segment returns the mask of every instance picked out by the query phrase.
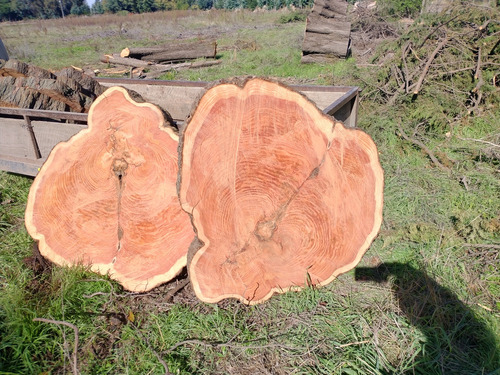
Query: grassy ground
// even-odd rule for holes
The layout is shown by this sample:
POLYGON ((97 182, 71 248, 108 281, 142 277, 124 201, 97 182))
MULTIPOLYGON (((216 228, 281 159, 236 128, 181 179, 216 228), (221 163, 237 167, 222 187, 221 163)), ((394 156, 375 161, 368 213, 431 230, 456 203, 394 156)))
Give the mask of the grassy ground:
POLYGON ((381 231, 359 266, 326 287, 276 296, 263 305, 249 307, 233 300, 211 305, 197 301, 189 286, 170 299, 168 293, 176 283, 163 285, 146 294, 129 294, 107 278, 79 269, 53 267, 32 255, 32 243, 23 226, 24 210, 32 179, 0 172, 0 374, 59 374, 72 373, 76 334, 71 327, 32 321, 37 317, 69 322, 78 327, 77 368, 81 374, 164 374, 166 365, 173 374, 495 374, 500 370, 500 276, 499 267, 500 221, 500 196, 498 147, 500 114, 497 102, 488 100, 480 116, 465 116, 441 126, 425 129, 418 128, 409 114, 417 104, 403 101, 390 107, 369 94, 379 72, 359 64, 360 56, 330 65, 300 65, 300 45, 305 23, 278 24, 280 13, 220 12, 176 12, 151 15, 113 16, 0 24, 0 35, 14 57, 54 70, 69 65, 98 65, 99 54, 119 51, 124 46, 159 43, 180 36, 193 39, 201 34, 217 37, 223 62, 219 67, 170 74, 169 78, 210 80, 244 74, 280 77, 287 82, 326 84, 356 84, 364 87, 358 125, 372 135, 379 148, 385 175, 384 219, 381 231), (402 138, 399 124, 412 136, 418 131, 428 148, 434 152, 447 169, 437 168, 421 148, 402 138))

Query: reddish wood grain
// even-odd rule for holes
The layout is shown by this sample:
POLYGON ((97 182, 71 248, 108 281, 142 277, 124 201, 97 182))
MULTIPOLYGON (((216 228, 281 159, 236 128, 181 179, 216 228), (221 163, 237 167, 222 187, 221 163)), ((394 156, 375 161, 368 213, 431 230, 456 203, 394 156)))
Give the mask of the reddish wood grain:
POLYGON ((146 103, 135 103, 124 88, 114 87, 109 89, 94 102, 89 113, 89 127, 54 148, 36 178, 30 190, 26 212, 26 226, 31 236, 38 241, 41 254, 59 265, 88 265, 94 271, 104 274, 108 273, 127 289, 134 291, 146 291, 176 276, 186 264, 187 250, 194 236, 188 216, 181 210, 176 191, 176 183, 178 167, 178 136, 166 122, 163 114, 156 106, 146 103))
POLYGON ((323 114, 303 96, 278 84, 259 79, 252 79, 241 85, 221 84, 209 90, 202 98, 186 128, 181 141, 182 167, 180 171, 179 194, 183 209, 191 215, 201 247, 192 250, 188 267, 193 288, 200 299, 207 302, 217 302, 224 298, 236 298, 246 303, 253 304, 265 301, 274 293, 303 288, 309 284, 326 285, 338 275, 351 269, 358 263, 378 232, 381 223, 383 194, 383 172, 379 164, 376 146, 368 135, 358 129, 347 129, 340 123, 323 114))

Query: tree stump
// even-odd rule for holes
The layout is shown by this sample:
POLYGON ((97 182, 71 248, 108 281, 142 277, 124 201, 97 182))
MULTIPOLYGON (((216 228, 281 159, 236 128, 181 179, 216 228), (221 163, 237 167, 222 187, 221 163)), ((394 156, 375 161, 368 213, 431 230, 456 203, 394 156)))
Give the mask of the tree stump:
POLYGON ((327 285, 338 275, 351 269, 358 263, 378 232, 382 220, 383 175, 375 145, 369 136, 361 130, 344 128, 343 124, 325 115, 302 95, 275 83, 259 79, 253 79, 239 84, 227 83, 213 87, 202 97, 181 138, 181 161, 179 195, 183 209, 191 215, 199 244, 191 248, 188 257, 188 270, 193 288, 203 302, 216 302, 226 298, 236 298, 247 304, 257 304, 270 298, 272 294, 299 289, 312 285, 327 285))
POLYGON ((182 211, 177 197, 176 186, 178 166, 178 136, 169 125, 160 109, 151 104, 134 102, 124 88, 114 87, 109 89, 94 102, 89 113, 88 128, 75 135, 67 142, 60 143, 53 149, 30 189, 25 217, 27 230, 34 239, 38 241, 41 254, 57 264, 90 266, 91 270, 104 274, 108 273, 128 290, 141 292, 146 291, 175 277, 186 264, 187 250, 194 236, 188 215, 182 211))

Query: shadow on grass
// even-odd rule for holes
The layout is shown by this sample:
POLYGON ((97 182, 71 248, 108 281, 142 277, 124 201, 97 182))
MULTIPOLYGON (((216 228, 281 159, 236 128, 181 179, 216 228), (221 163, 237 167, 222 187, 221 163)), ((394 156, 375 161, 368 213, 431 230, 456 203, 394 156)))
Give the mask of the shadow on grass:
POLYGON ((375 268, 360 267, 355 270, 355 280, 360 281, 369 281, 381 283, 390 282, 392 290, 401 310, 406 316, 409 322, 419 328, 426 337, 426 343, 420 355, 415 358, 412 368, 406 373, 423 374, 499 374, 500 356, 496 351, 497 346, 495 336, 481 320, 477 318, 472 310, 458 299, 456 295, 448 289, 440 285, 424 271, 415 268, 407 264, 397 263, 384 263, 375 268))

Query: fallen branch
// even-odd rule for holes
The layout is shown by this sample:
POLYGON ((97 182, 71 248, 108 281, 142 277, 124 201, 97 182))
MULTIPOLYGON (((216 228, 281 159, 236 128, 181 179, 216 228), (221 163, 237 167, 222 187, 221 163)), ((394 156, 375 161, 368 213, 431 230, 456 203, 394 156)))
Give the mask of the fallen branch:
POLYGON ((439 161, 431 150, 424 144, 420 141, 412 138, 407 135, 404 131, 401 125, 401 123, 398 123, 400 133, 404 139, 420 147, 423 151, 427 153, 427 154, 435 165, 444 171, 449 172, 450 170, 439 161))
POLYGON ((469 247, 482 248, 499 249, 500 249, 500 245, 488 244, 479 244, 466 243, 462 244, 462 247, 469 247))
POLYGON ((73 362, 72 366, 73 368, 73 372, 75 375, 79 374, 77 362, 77 355, 79 339, 79 334, 78 327, 71 323, 64 321, 59 321, 50 319, 40 318, 34 318, 33 321, 36 322, 36 321, 41 322, 55 324, 60 325, 64 325, 74 330, 75 338, 74 343, 73 358, 73 362))
POLYGON ((459 139, 464 140, 473 141, 490 145, 494 147, 496 147, 500 148, 500 145, 496 144, 492 142, 486 141, 480 139, 466 138, 458 137, 459 139))
POLYGON ((360 345, 364 344, 369 343, 369 340, 363 340, 365 341, 361 341, 349 343, 340 345, 335 347, 337 349, 338 349, 342 348, 356 345, 360 345))
POLYGON ((186 286, 189 284, 189 278, 186 278, 178 283, 177 285, 166 294, 165 299, 167 302, 171 299, 172 299, 175 294, 181 290, 186 286))
POLYGON ((218 65, 222 63, 222 60, 207 60, 203 61, 189 62, 167 65, 161 64, 150 65, 151 71, 144 76, 149 79, 156 78, 162 74, 168 71, 174 70, 193 69, 197 68, 208 67, 218 65))
POLYGON ((460 14, 458 14, 453 17, 445 22, 442 23, 437 26, 426 36, 418 47, 418 49, 422 48, 425 43, 437 30, 443 26, 447 25, 452 21, 457 18, 460 14))
POLYGON ((475 87, 472 91, 472 94, 474 94, 477 96, 474 98, 472 98, 474 102, 474 107, 473 111, 477 114, 481 113, 480 112, 479 106, 482 99, 482 93, 481 88, 484 84, 484 81, 481 68, 481 56, 482 50, 481 45, 478 49, 477 62, 474 78, 477 82, 475 87))
POLYGON ((428 59, 413 91, 413 95, 418 95, 426 75, 433 61, 441 49, 445 46, 448 41, 448 36, 446 35, 431 54, 428 59))

